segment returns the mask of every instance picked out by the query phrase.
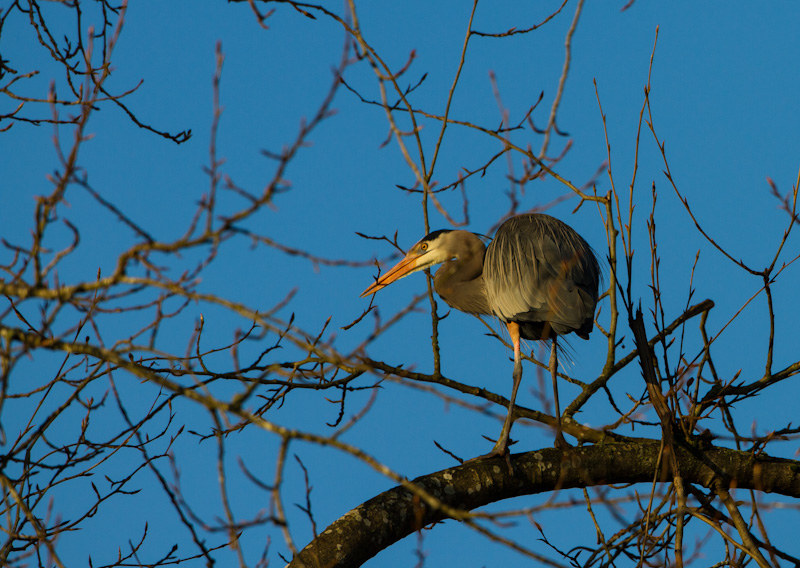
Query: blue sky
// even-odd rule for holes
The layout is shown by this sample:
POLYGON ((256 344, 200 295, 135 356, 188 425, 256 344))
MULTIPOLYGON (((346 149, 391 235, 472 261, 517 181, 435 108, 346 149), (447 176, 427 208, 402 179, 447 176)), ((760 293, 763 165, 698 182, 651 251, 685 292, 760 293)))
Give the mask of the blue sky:
MULTIPOLYGON (((591 180, 607 158, 598 94, 606 117, 614 181, 623 196, 631 184, 637 127, 657 27, 650 97, 654 127, 665 146, 673 178, 705 230, 734 257, 759 270, 769 263, 789 220, 770 193, 767 176, 785 193, 796 183, 800 156, 798 7, 793 3, 656 3, 640 1, 621 13, 622 2, 587 2, 572 42, 572 60, 557 123, 570 137, 552 140, 551 156, 573 144, 555 170, 579 186, 591 180)), ((292 141, 303 118, 311 117, 330 87, 344 40, 341 27, 326 18, 311 20, 282 5, 261 29, 246 3, 133 2, 115 55, 110 88, 120 93, 145 80, 126 101, 143 122, 174 132, 191 129, 192 139, 180 146, 137 128, 115 107, 105 106, 93 114, 79 160, 92 186, 160 240, 179 236, 210 182, 202 167, 208 164, 215 45, 220 40, 225 57, 220 94, 223 110, 217 142, 223 172, 239 186, 258 192, 271 178, 275 166, 260 150, 278 151, 292 141)), ((363 105, 352 92, 340 88, 333 103, 336 115, 320 124, 284 175, 291 187, 249 223, 249 229, 322 257, 364 262, 394 253, 386 243, 361 239, 354 234, 394 235, 406 249, 424 235, 419 199, 395 188, 415 183, 395 140, 382 147, 388 133, 384 110, 363 105)), ((718 332, 761 287, 761 280, 744 272, 703 240, 666 178, 660 151, 646 126, 642 127, 635 191, 635 295, 652 306, 645 220, 651 209, 651 183, 659 191, 656 214, 665 308, 670 321, 685 307, 696 253, 693 304, 710 297, 716 302, 708 327, 718 332)), ((233 298, 266 312, 296 289, 292 302, 279 313, 310 332, 320 330, 329 316, 338 347, 346 353, 371 333, 371 320, 343 331, 368 305, 358 294, 371 282, 376 269, 323 266, 242 240, 225 243, 217 262, 204 273, 200 290, 233 298)), ((501 119, 489 76, 493 72, 513 123, 544 93, 533 118, 545 123, 564 62, 564 39, 576 6, 570 2, 559 16, 536 32, 507 39, 473 38, 450 116, 494 128, 501 119)), ((433 439, 466 458, 489 450, 480 435, 495 435, 501 425, 411 389, 384 383, 370 415, 345 436, 403 475, 413 478, 454 464, 433 445, 433 439)), ((392 68, 403 66, 413 49, 416 57, 402 84, 426 80, 414 94, 414 104, 440 113, 455 72, 470 11, 464 2, 366 3, 358 8, 364 36, 392 68)), ((0 230, 4 240, 28 244, 35 197, 51 190, 46 176, 58 167, 51 127, 17 124, 0 136, 3 170, 0 230)), ((107 550, 97 541, 111 523, 140 531, 149 520, 148 550, 154 557, 174 542, 189 546, 151 478, 141 478, 142 494, 119 503, 126 513, 98 515, 82 532, 63 536, 58 549, 71 566, 85 562, 91 546, 95 565, 110 562, 124 541, 116 530, 107 550)), ((292 447, 310 470, 316 521, 320 528, 394 483, 337 451, 297 443, 292 447)), ((473 317, 454 312, 440 324, 444 374, 508 396, 512 382, 508 353, 473 317)), ((117 254, 132 243, 132 233, 76 187, 59 213, 81 228, 81 246, 58 270, 62 281, 84 281, 112 271, 117 254)), ((763 373, 766 344, 766 304, 762 293, 728 327, 714 348, 720 375, 756 378, 763 373)), ((500 566, 520 558, 451 522, 425 535, 428 565, 500 566)), ((429 306, 425 304, 370 347, 369 357, 431 371, 429 306)), ((185 435, 174 446, 193 507, 210 518, 219 513, 215 447, 185 435)), ((508 209, 505 157, 482 177, 468 180, 470 230, 486 233, 508 209)), ((40 69, 42 74, 24 83, 24 93, 44 97, 54 70, 20 16, 3 30, 3 55, 16 69, 40 69)), ((797 388, 784 382, 759 399, 738 405, 740 428, 763 434, 793 421, 797 388)), ((433 180, 450 184, 462 169, 479 165, 499 147, 463 128, 448 129, 433 180)), ((773 291, 777 307, 775 369, 796 361, 797 265, 784 271, 773 291)), ((222 344, 250 323, 206 304, 167 326, 164 345, 185 346, 202 312, 208 345, 222 344)), ((473 28, 489 32, 533 24, 555 9, 557 2, 479 4, 473 28)), ((324 434, 339 410, 315 393, 303 393, 268 417, 275 422, 324 434)), ((228 452, 270 477, 278 440, 251 429, 228 439, 228 452)), ((573 216, 575 198, 548 211, 570 223, 605 257, 606 245, 600 217, 590 203, 573 216)), ((567 372, 587 380, 603 366, 605 343, 598 332, 588 341, 572 340, 567 372)), ((546 531, 560 547, 570 545, 574 525, 593 543, 593 529, 584 513, 574 509, 548 515, 546 531)), ((378 293, 375 302, 386 320, 425 288, 419 274, 378 293)), ((249 531, 242 544, 256 556, 271 537, 270 562, 281 565, 277 553, 287 554, 279 530, 249 531)), ((519 210, 545 204, 567 193, 566 187, 550 179, 529 186, 519 210)), ((243 483, 232 495, 243 518, 268 505, 268 496, 243 483)), ((415 540, 410 538, 372 560, 374 566, 413 565, 415 540)), ((363 61, 346 70, 347 83, 368 97, 378 97, 373 73, 363 61)), ((551 431, 516 425, 520 451, 551 445, 551 431)), ((151 404, 159 392, 119 376, 119 385, 138 409, 151 404)), ((177 418, 190 429, 208 431, 207 413, 181 402, 177 418)), ((519 403, 536 406, 537 371, 527 366, 519 403)), ((140 323, 107 317, 104 340, 109 344, 140 323)), ((579 418, 596 426, 614 418, 600 399, 579 418)), ((301 470, 292 464, 286 502, 303 501, 301 470)), ((637 397, 644 385, 633 366, 615 386, 637 397)), ((51 25, 75 26, 66 8, 47 5, 51 25)), ((437 122, 424 122, 422 139, 429 158, 438 132, 437 122)), ((442 202, 456 218, 462 218, 460 193, 442 194, 442 202)), ((298 546, 311 536, 301 514, 292 509, 298 546)), ((57 502, 68 512, 88 486, 60 494, 57 502)), ((539 148, 542 138, 528 129, 514 134, 515 142, 539 148)), ((783 512, 768 518, 777 541, 791 537, 780 526, 783 512)), ((23 419, 5 409, 2 419, 7 434, 23 419)), ((798 252, 797 234, 792 236, 781 259, 789 262, 798 252)), ((369 392, 353 393, 349 415, 366 403, 369 392)), ((31 372, 46 373, 56 361, 29 361, 31 372)), ((609 191, 609 176, 604 171, 595 179, 598 193, 609 191)), ((795 456, 796 444, 771 447, 779 455, 795 456)), ((432 229, 448 227, 446 221, 432 208, 432 229)), ((231 362, 226 353, 215 359, 221 370, 231 362)), ((535 539, 523 521, 518 537, 535 539)), ((107 466, 125 470, 124 455, 107 466)), ((578 391, 563 386, 562 403, 578 391)), ((68 144, 72 130, 61 128, 62 142, 68 144)), ((68 233, 54 228, 54 242, 68 233)), ((44 105, 31 113, 47 116, 44 105)), ((231 210, 241 204, 228 196, 231 210)))

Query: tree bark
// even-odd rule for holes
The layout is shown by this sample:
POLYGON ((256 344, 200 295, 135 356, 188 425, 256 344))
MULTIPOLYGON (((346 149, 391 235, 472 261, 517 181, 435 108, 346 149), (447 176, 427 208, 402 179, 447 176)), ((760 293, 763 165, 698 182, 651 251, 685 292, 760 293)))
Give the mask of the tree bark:
MULTIPOLYGON (((411 482, 453 509, 467 511, 504 499, 562 489, 610 484, 652 482, 657 465, 661 444, 653 440, 643 440, 639 443, 609 444, 574 448, 566 451, 547 449, 511 456, 513 475, 503 459, 497 458, 470 463, 417 478, 411 482)), ((287 566, 294 568, 339 568, 359 566, 385 548, 427 525, 454 516, 427 505, 406 487, 397 486, 360 505, 333 523, 304 548, 287 566)), ((722 448, 696 449, 676 444, 677 459, 684 482, 710 487, 718 480, 728 486, 800 497, 800 462, 722 448)))

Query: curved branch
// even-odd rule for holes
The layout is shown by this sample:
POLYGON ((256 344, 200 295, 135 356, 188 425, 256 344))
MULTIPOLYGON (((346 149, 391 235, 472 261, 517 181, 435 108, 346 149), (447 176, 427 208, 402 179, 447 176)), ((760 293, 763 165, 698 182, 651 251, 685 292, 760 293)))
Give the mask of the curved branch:
MULTIPOLYGON (((417 478, 412 482, 448 506, 466 511, 509 498, 571 488, 626 483, 652 483, 660 452, 660 441, 634 444, 611 444, 573 448, 565 452, 555 449, 546 449, 512 456, 513 475, 502 458, 474 462, 417 478)), ((432 523, 448 518, 443 512, 426 506, 406 488, 398 486, 375 497, 352 510, 333 523, 302 550, 288 566, 292 568, 311 567, 352 567, 360 565, 394 543, 432 523)), ((699 450, 676 446, 676 453, 684 482, 711 488, 716 484, 800 497, 800 462, 722 448, 699 450)))

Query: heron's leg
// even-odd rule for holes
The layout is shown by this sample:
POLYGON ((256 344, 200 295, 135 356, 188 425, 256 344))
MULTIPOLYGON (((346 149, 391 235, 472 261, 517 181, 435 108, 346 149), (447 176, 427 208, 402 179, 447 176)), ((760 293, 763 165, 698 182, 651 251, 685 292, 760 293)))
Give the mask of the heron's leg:
POLYGON ((513 343, 514 351, 514 359, 513 382, 512 391, 507 414, 500 436, 497 441, 494 448, 490 454, 497 455, 503 455, 507 453, 508 449, 508 442, 512 425, 515 419, 514 412, 516 395, 521 382, 522 374, 522 368, 520 348, 520 339, 519 324, 510 321, 507 325, 509 333, 513 343))
POLYGON ((512 392, 507 414, 501 433, 494 447, 489 453, 467 460, 467 463, 494 457, 505 457, 509 469, 513 475, 513 471, 510 461, 508 450, 510 432, 514 419, 515 398, 521 381, 522 373, 522 368, 520 350, 520 340, 519 325, 510 321, 507 325, 510 336, 514 346, 514 360, 513 383, 512 392))
POLYGON ((557 377, 557 370, 558 366, 557 355, 557 336, 553 335, 551 346, 551 353, 549 363, 553 386, 555 408, 556 426, 556 430, 555 447, 560 449, 571 447, 569 443, 565 439, 563 435, 562 429, 560 408, 558 392, 557 377))

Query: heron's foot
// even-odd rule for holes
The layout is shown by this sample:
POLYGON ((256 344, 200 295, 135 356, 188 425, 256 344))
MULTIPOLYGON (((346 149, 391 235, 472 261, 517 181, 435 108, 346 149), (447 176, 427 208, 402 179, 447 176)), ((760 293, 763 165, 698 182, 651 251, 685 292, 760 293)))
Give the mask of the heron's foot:
POLYGON ((554 443, 554 447, 558 449, 565 450, 572 448, 573 446, 566 441, 561 430, 558 430, 555 439, 554 443))
POLYGON ((507 446, 502 448, 495 446, 491 451, 486 454, 479 456, 475 457, 465 461, 464 463, 469 463, 486 459, 489 459, 497 457, 508 457, 510 453, 507 446))
POLYGON ((469 463, 500 457, 504 458, 509 469, 510 474, 513 475, 513 468, 510 461, 510 453, 508 448, 509 444, 505 443, 506 444, 496 444, 492 450, 486 454, 472 458, 463 463, 469 463))

